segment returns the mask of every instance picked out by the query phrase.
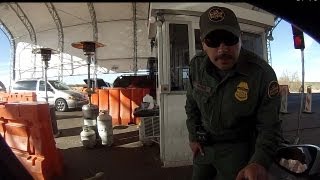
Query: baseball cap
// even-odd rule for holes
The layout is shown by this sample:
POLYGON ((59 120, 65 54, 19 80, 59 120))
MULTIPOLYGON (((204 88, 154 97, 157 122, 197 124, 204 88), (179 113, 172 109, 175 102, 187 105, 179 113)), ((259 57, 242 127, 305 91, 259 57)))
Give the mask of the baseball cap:
POLYGON ((215 30, 224 30, 228 31, 232 33, 236 36, 239 37, 241 32, 239 24, 237 18, 232 10, 229 9, 224 7, 212 6, 214 7, 211 7, 207 10, 200 16, 200 20, 199 24, 200 28, 200 36, 202 41, 210 32, 211 32, 215 30))

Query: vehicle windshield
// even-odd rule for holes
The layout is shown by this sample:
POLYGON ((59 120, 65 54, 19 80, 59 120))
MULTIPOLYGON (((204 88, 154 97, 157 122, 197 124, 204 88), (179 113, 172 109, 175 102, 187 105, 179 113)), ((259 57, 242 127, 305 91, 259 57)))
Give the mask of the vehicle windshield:
POLYGON ((4 91, 5 93, 6 89, 5 86, 0 80, 0 91, 4 91))
POLYGON ((71 88, 67 85, 59 81, 49 81, 50 83, 55 89, 60 90, 71 90, 71 88))

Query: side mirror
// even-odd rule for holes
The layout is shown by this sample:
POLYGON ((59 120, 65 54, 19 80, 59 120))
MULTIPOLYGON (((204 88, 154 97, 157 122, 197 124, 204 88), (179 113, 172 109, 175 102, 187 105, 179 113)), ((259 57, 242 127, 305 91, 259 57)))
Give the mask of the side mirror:
POLYGON ((316 175, 320 173, 320 148, 314 145, 309 144, 306 144, 302 145, 288 145, 277 150, 275 161, 276 164, 289 173, 295 175, 305 175, 309 176, 316 175))

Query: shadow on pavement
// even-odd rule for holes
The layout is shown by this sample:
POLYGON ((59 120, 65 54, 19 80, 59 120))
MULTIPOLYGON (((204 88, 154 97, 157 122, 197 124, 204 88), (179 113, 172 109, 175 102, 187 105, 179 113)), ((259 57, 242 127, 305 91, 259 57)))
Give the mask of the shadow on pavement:
MULTIPOLYGON (((62 138, 63 142, 58 141, 62 152, 65 165, 65 172, 63 176, 55 179, 70 180, 75 180, 86 179, 94 176, 100 172, 104 172, 103 177, 95 179, 118 180, 191 180, 192 172, 192 166, 188 166, 172 168, 163 168, 160 158, 160 151, 158 143, 151 146, 142 146, 139 140, 139 133, 135 126, 124 126, 114 127, 114 143, 112 147, 105 147, 101 146, 91 149, 87 149, 81 146, 80 137, 81 128, 78 124, 82 124, 82 111, 76 111, 74 112, 57 112, 57 116, 60 127, 73 127, 68 129, 62 129, 62 136, 66 137, 71 136, 68 138, 62 138)), ((301 133, 301 143, 309 143, 319 145, 320 127, 319 115, 320 113, 320 94, 313 95, 312 114, 302 114, 301 125, 300 123, 301 133)), ((293 94, 288 97, 288 114, 283 114, 279 117, 283 122, 284 135, 290 140, 294 138, 298 124, 298 111, 300 106, 299 95, 293 94)), ((288 176, 275 166, 273 172, 274 178, 269 180, 277 180, 283 175, 288 176)))
POLYGON ((59 137, 65 137, 72 136, 76 136, 80 135, 81 131, 82 131, 82 127, 73 127, 75 128, 64 129, 60 130, 61 133, 59 137))
POLYGON ((59 115, 56 111, 56 120, 68 119, 75 118, 81 118, 84 116, 81 114, 77 115, 79 114, 74 115, 62 114, 59 112, 59 115))
POLYGON ((126 125, 116 125, 118 126, 114 126, 113 129, 126 129, 130 126, 126 125))
POLYGON ((57 179, 77 180, 89 178, 95 176, 96 173, 103 172, 105 176, 100 179, 112 180, 129 180, 127 179, 136 180, 136 179, 143 180, 173 180, 177 179, 182 180, 187 180, 191 179, 191 174, 192 172, 191 167, 169 168, 161 168, 161 163, 159 157, 158 146, 126 148, 122 147, 104 147, 92 149, 86 149, 82 147, 74 148, 63 150, 64 159, 66 167, 64 176, 57 179))
POLYGON ((150 146, 143 146, 139 141, 139 132, 137 131, 130 132, 114 135, 114 143, 112 147, 98 146, 92 149, 88 149, 84 147, 78 147, 66 149, 61 149, 65 165, 64 176, 55 178, 57 179, 77 180, 90 178, 94 176, 98 173, 103 172, 104 174, 101 178, 96 179, 115 180, 151 180, 190 180, 192 173, 192 167, 190 166, 175 168, 162 168, 160 157, 159 144, 154 144, 150 146))

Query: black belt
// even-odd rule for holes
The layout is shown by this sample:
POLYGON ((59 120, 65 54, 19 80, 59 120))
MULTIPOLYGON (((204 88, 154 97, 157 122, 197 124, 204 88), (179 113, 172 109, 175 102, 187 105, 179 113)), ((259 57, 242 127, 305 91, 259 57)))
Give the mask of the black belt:
POLYGON ((220 134, 218 135, 213 133, 209 131, 201 125, 200 125, 196 127, 196 130, 197 140, 200 144, 205 145, 213 145, 219 143, 230 143, 245 142, 249 142, 254 139, 252 139, 254 134, 253 133, 249 133, 251 132, 250 128, 248 128, 248 126, 239 127, 239 128, 231 130, 226 130, 225 133, 220 134))
POLYGON ((247 138, 231 138, 233 139, 229 138, 230 139, 226 138, 222 139, 223 138, 214 138, 210 139, 206 142, 202 143, 201 144, 205 146, 209 146, 217 144, 230 143, 228 144, 233 143, 231 144, 235 143, 244 142, 248 142, 252 139, 249 137, 245 137, 247 138))

